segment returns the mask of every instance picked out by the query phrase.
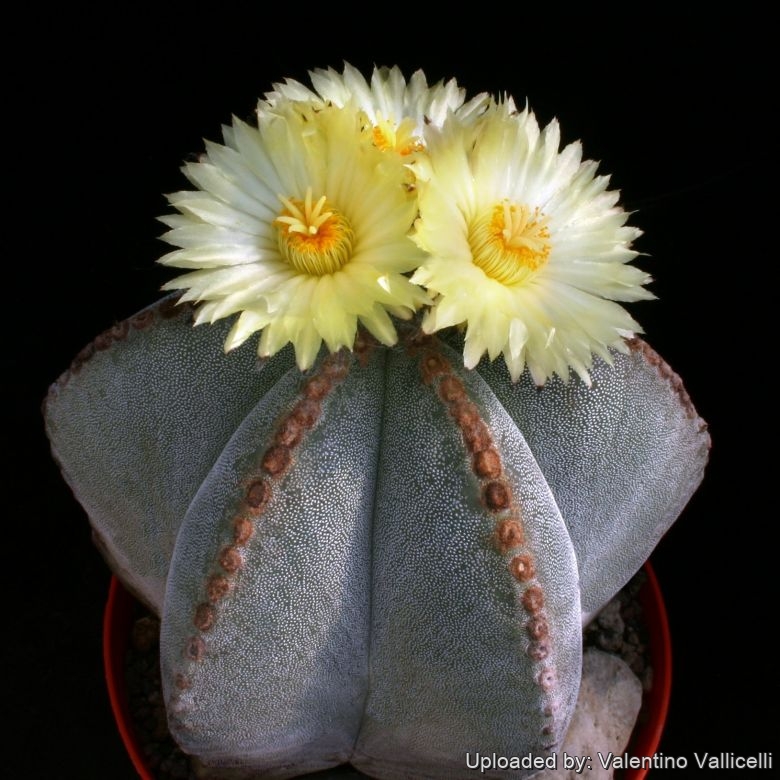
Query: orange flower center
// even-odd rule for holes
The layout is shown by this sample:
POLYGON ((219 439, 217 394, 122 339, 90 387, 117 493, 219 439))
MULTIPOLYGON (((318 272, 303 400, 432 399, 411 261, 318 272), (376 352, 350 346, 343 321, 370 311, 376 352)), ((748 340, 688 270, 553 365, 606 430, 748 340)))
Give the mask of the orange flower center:
POLYGON ((381 151, 394 150, 402 156, 407 156, 415 152, 422 151, 424 147, 419 138, 414 134, 415 124, 411 118, 405 118, 397 125, 390 119, 384 119, 381 114, 377 114, 377 123, 372 130, 372 140, 375 146, 381 151))
POLYGON ((316 276, 334 273, 344 266, 353 255, 354 231, 346 218, 328 204, 325 194, 313 203, 312 188, 308 187, 304 200, 279 196, 284 208, 274 223, 278 230, 279 247, 283 257, 298 272, 316 276))
POLYGON ((472 252, 473 262, 490 277, 509 286, 522 282, 547 262, 551 249, 550 233, 547 224, 549 219, 538 209, 504 200, 478 217, 470 227, 468 239, 472 252))

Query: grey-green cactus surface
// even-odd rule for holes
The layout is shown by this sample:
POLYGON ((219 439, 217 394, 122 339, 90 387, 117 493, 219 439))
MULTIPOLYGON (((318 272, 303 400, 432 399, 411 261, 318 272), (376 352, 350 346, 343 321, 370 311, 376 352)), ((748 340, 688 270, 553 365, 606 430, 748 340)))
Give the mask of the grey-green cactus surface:
MULTIPOLYGON (((580 680, 582 615, 595 612, 627 582, 683 508, 702 478, 710 440, 679 379, 644 342, 637 340, 592 371, 592 386, 554 379, 537 389, 526 375, 513 384, 502 362, 481 362, 473 372, 463 368, 457 336, 442 340, 405 331, 397 347, 387 348, 359 337, 353 353, 324 354, 302 375, 288 349, 261 363, 249 344, 225 355, 221 347, 230 324, 192 328, 189 309, 167 299, 100 335, 50 390, 45 421, 55 457, 91 520, 98 545, 124 584, 162 616, 162 670, 171 731, 185 750, 240 777, 288 777, 347 762, 379 778, 468 778, 465 754, 544 755, 559 748, 572 714, 580 680)), ((523 772, 508 771, 495 777, 523 777, 523 772)))

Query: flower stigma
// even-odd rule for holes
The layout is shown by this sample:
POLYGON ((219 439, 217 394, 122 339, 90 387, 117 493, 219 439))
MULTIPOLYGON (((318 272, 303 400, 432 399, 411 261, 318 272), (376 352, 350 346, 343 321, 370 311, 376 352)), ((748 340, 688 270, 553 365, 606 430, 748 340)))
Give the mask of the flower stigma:
POLYGON ((523 281, 531 274, 546 264, 551 250, 550 232, 547 225, 548 217, 537 208, 532 209, 527 205, 513 203, 505 199, 490 210, 483 212, 471 225, 468 236, 474 263, 490 277, 503 284, 512 285, 523 281))
POLYGON ((377 111, 377 123, 373 126, 372 139, 374 146, 381 151, 394 150, 401 156, 406 156, 423 150, 424 146, 421 140, 415 133, 416 126, 413 118, 407 116, 398 125, 390 118, 386 119, 377 111))
POLYGON ((298 272, 312 276, 321 276, 334 273, 343 267, 352 257, 353 251, 354 232, 348 220, 329 205, 324 194, 313 204, 312 188, 308 186, 304 201, 290 197, 278 196, 285 208, 275 222, 278 232, 279 248, 284 259, 298 272))

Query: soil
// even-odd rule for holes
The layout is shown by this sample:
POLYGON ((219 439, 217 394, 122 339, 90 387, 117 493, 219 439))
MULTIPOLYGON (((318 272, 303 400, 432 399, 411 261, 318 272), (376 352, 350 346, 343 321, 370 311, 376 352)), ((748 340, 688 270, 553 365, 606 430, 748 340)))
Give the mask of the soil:
MULTIPOLYGON (((127 685, 131 717, 141 746, 147 758, 148 765, 157 780, 201 780, 187 755, 180 750, 169 734, 162 693, 159 662, 159 620, 138 605, 126 661, 127 685)), ((640 604, 637 595, 646 578, 641 570, 600 613, 584 632, 584 644, 619 655, 628 665, 641 681, 645 692, 649 691, 652 685, 652 671, 649 658, 649 644, 640 604)), ((365 778, 366 776, 349 766, 307 775, 308 778, 365 778)), ((642 724, 647 716, 645 709, 647 696, 637 723, 642 724)))

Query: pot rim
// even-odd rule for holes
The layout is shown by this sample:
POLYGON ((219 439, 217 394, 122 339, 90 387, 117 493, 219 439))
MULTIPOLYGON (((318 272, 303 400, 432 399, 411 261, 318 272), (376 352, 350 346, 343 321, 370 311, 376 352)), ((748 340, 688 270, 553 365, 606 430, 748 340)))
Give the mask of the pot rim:
MULTIPOLYGON (((651 758, 657 752, 667 717, 671 695, 672 669, 671 639, 667 612, 658 579, 649 561, 642 566, 647 578, 639 592, 639 600, 648 626, 650 657, 653 670, 653 684, 649 691, 644 693, 644 703, 648 716, 646 722, 636 725, 628 749, 631 756, 651 758)), ((125 675, 125 653, 130 635, 134 598, 123 586, 116 576, 112 575, 103 620, 103 657, 106 681, 110 703, 121 739, 135 769, 142 780, 156 780, 144 754, 130 714, 125 675)), ((649 772, 649 767, 625 770, 624 780, 643 780, 649 772)))
MULTIPOLYGON (((671 695, 672 677, 672 651, 670 629, 667 611, 658 579, 651 564, 648 561, 642 566, 647 578, 639 593, 639 599, 647 625, 650 638, 650 660, 653 671, 653 677, 651 689, 644 693, 648 716, 647 721, 636 728, 628 746, 632 756, 652 758, 658 749, 667 717, 671 695)), ((643 780, 649 772, 649 768, 626 769, 624 780, 643 780)))

